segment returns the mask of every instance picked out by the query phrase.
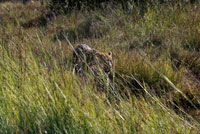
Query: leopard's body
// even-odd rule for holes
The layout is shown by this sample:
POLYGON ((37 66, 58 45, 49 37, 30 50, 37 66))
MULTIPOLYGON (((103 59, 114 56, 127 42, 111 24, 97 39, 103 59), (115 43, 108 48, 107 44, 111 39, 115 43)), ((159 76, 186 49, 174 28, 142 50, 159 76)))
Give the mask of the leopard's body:
POLYGON ((82 74, 83 76, 86 72, 91 73, 94 75, 95 81, 97 81, 98 86, 103 85, 104 85, 103 82, 102 78, 104 77, 107 81, 109 78, 110 73, 111 75, 113 65, 112 60, 112 54, 110 53, 106 54, 108 53, 99 52, 98 50, 90 48, 89 46, 85 44, 80 44, 82 45, 79 45, 75 48, 73 56, 73 68, 75 72, 76 73, 82 76, 82 74))

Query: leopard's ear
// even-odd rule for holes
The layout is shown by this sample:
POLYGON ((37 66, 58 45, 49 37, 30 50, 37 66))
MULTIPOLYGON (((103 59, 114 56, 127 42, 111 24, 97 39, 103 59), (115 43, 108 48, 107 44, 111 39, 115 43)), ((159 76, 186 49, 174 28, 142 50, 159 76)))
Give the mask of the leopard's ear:
POLYGON ((110 51, 109 50, 108 55, 112 57, 112 52, 110 51))

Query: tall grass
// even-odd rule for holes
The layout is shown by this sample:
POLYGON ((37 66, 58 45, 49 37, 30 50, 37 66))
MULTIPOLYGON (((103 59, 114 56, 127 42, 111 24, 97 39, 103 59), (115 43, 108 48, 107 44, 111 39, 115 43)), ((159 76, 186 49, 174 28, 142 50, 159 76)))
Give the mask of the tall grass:
POLYGON ((0 133, 69 133, 169 133, 199 133, 199 86, 200 71, 199 73, 200 61, 198 48, 199 22, 199 5, 186 5, 184 8, 176 5, 160 5, 148 8, 142 17, 137 7, 133 12, 125 13, 119 8, 108 9, 107 11, 74 12, 70 14, 57 16, 56 20, 52 20, 45 26, 41 26, 37 23, 31 27, 27 28, 22 27, 23 23, 27 23, 35 17, 36 18, 41 15, 44 8, 34 4, 23 5, 19 3, 4 2, 0 4, 0 9, 3 19, 0 23, 0 94, 0 133), (122 99, 116 101, 112 94, 101 93, 97 91, 95 86, 90 78, 86 79, 82 78, 73 74, 71 62, 73 51, 64 39, 62 34, 68 34, 70 40, 74 46, 81 43, 87 43, 92 47, 104 52, 112 50, 115 67, 115 77, 113 82, 122 99), (95 27, 87 21, 94 21, 95 27), (34 7, 39 10, 33 11, 30 7, 34 7), (93 36, 87 35, 88 31, 93 36), (90 31, 86 30, 90 27, 90 31))

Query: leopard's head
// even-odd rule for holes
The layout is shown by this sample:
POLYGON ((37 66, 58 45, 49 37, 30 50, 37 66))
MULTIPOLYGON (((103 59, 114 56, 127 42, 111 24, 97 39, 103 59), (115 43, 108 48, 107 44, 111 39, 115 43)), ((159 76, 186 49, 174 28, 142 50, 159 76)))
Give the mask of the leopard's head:
POLYGON ((104 72, 108 74, 110 74, 112 72, 113 66, 112 56, 112 52, 104 53, 99 52, 95 51, 94 51, 96 56, 96 60, 97 60, 99 65, 104 72))

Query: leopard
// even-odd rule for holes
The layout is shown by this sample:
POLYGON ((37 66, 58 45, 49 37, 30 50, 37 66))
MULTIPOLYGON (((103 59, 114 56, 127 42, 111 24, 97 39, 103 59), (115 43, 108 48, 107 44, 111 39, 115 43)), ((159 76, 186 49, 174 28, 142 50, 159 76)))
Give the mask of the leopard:
POLYGON ((92 74, 94 76, 94 80, 96 84, 98 89, 102 89, 101 90, 105 88, 105 81, 106 79, 106 84, 109 85, 109 78, 112 73, 113 69, 112 52, 104 53, 106 52, 101 52, 95 49, 93 49, 89 46, 86 44, 80 44, 74 49, 73 56, 72 65, 73 63, 73 71, 75 74, 79 74, 80 76, 84 77, 86 73, 92 74))

